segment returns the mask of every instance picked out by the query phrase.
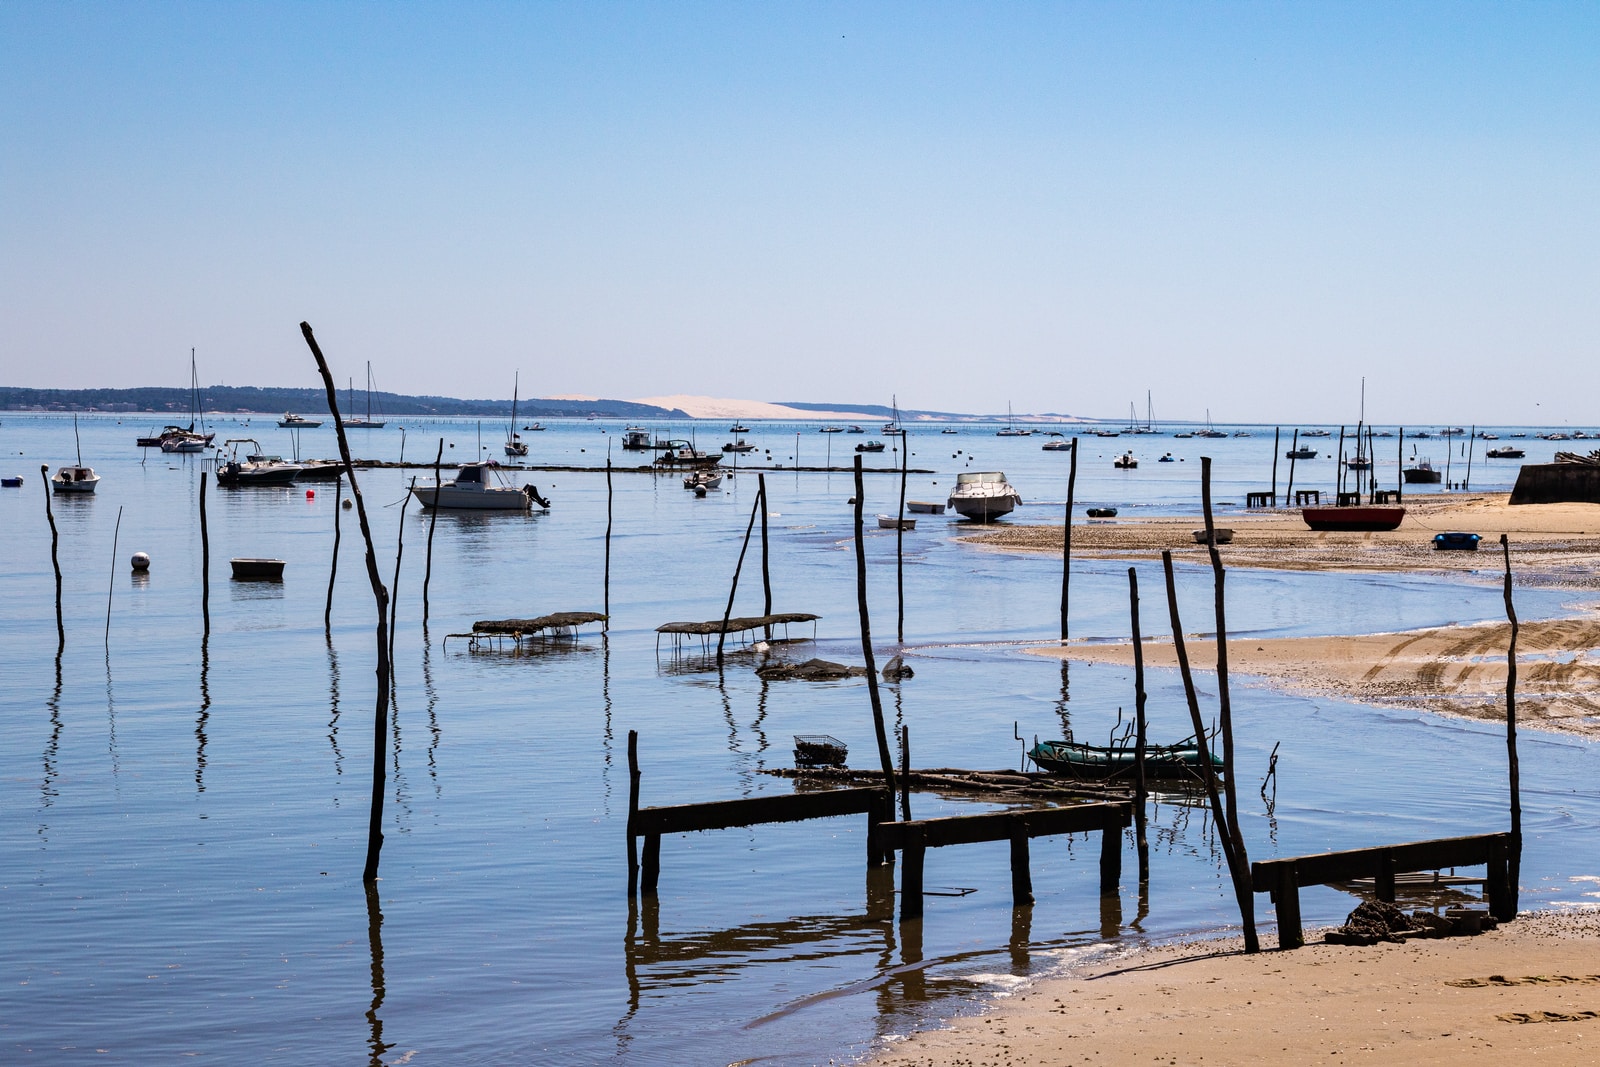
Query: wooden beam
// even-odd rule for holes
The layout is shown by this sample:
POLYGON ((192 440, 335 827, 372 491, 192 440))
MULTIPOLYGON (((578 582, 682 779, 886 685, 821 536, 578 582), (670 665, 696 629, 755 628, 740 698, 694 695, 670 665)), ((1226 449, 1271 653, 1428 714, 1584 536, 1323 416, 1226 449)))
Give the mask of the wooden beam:
POLYGON ((821 792, 773 795, 714 802, 639 808, 635 817, 635 832, 641 835, 698 832, 770 823, 790 822, 858 813, 878 814, 885 794, 884 789, 862 787, 821 792))

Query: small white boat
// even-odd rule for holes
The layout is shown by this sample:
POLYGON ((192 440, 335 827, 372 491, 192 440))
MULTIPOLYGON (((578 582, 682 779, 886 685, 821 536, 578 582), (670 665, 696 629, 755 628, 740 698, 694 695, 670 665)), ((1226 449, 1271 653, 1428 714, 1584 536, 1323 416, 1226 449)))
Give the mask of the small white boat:
POLYGON ((1008 482, 1003 472, 966 472, 957 475, 957 482, 948 499, 948 506, 965 518, 983 522, 1006 515, 1023 502, 1020 495, 1008 482))
POLYGON ((738 434, 742 434, 750 432, 748 427, 737 421, 729 430, 730 433, 738 434))
POLYGON ((935 514, 940 515, 944 514, 947 505, 943 503, 919 501, 906 501, 906 508, 909 512, 923 514, 935 514))
POLYGON ((535 502, 547 510, 549 503, 538 496, 536 489, 530 485, 519 488, 493 485, 490 479, 490 466, 487 462, 460 465, 454 479, 437 486, 417 486, 410 491, 424 508, 475 510, 528 510, 535 502))
POLYGON ((159 445, 162 452, 171 454, 175 453, 188 454, 200 453, 206 450, 210 440, 210 436, 181 430, 178 434, 164 435, 159 445))
POLYGON ((916 525, 916 519, 910 517, 902 519, 884 514, 878 514, 878 526, 882 529, 889 529, 914 530, 916 525))
POLYGON ((1064 439, 1059 439, 1048 442, 1042 446, 1042 450, 1049 451, 1071 451, 1073 447, 1071 441, 1064 439))
MULTIPOLYGON (((834 425, 824 425, 818 429, 818 433, 837 433, 844 432, 844 428, 834 425)), ((859 428, 854 428, 849 432, 861 432, 859 428)))
POLYGON ((683 480, 684 488, 690 490, 716 490, 720 488, 723 476, 720 472, 705 470, 698 470, 685 476, 683 480))
POLYGON ((635 426, 629 426, 624 429, 623 434, 622 449, 629 451, 649 451, 652 446, 651 435, 647 429, 635 426))
POLYGON ((93 494, 100 479, 91 467, 69 465, 61 467, 51 479, 52 491, 59 494, 93 494))
POLYGON ((228 439, 223 446, 230 449, 227 460, 223 461, 220 454, 215 476, 218 485, 233 487, 266 486, 284 486, 292 484, 303 468, 300 464, 285 463, 280 456, 261 454, 260 444, 253 439, 228 439), (255 452, 247 454, 243 460, 239 459, 238 448, 240 444, 254 445, 255 452))
POLYGON ((1129 452, 1114 460, 1113 466, 1118 469, 1136 469, 1138 466, 1138 460, 1129 452))
POLYGON ((724 444, 721 450, 725 453, 748 453, 754 451, 756 446, 747 443, 743 437, 739 437, 733 442, 724 444))

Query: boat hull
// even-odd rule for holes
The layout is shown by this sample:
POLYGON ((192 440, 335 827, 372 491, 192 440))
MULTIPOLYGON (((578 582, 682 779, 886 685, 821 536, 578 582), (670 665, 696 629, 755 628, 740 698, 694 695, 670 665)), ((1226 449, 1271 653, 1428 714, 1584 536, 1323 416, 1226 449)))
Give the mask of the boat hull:
POLYGON ((1402 471, 1403 480, 1407 484, 1437 484, 1442 482, 1443 475, 1441 471, 1423 468, 1407 468, 1402 471))
POLYGON ((447 484, 442 487, 414 487, 411 491, 422 507, 429 509, 436 507, 446 510, 524 511, 530 508, 530 499, 522 490, 506 488, 462 489, 447 484))
POLYGON ((1398 528, 1407 510, 1402 506, 1348 506, 1324 505, 1302 508, 1302 517, 1311 530, 1326 531, 1386 531, 1398 528))
MULTIPOLYGON (((1095 780, 1130 778, 1136 774, 1136 754, 1133 746, 1108 748, 1077 743, 1056 741, 1039 743, 1030 750, 1029 757, 1038 767, 1052 774, 1095 780)), ((1150 780, 1195 780, 1201 776, 1204 766, 1197 748, 1190 746, 1152 746, 1147 747, 1145 757, 1145 777, 1150 780)), ((1219 775, 1223 772, 1221 758, 1212 753, 1212 766, 1219 775)))
POLYGON ((277 559, 259 558, 235 558, 230 560, 233 578, 238 580, 253 581, 281 581, 286 561, 277 559))

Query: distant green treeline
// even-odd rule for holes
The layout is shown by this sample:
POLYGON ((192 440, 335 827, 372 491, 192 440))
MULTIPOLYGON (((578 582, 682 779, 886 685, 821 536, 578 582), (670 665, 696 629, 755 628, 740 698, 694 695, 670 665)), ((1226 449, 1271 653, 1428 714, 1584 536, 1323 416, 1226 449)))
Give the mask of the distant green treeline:
MULTIPOLYGON (((31 389, 0 386, 0 410, 107 412, 147 412, 174 416, 187 415, 192 404, 188 388, 149 387, 126 389, 31 389)), ((325 393, 320 389, 236 387, 218 386, 201 388, 202 407, 208 412, 277 414, 291 411, 311 417, 327 415, 325 393)), ((423 416, 510 417, 512 400, 470 400, 433 396, 411 396, 376 391, 371 396, 372 413, 390 417, 423 416)), ((517 414, 528 418, 601 416, 630 419, 689 417, 681 410, 616 400, 562 401, 520 399, 517 414)), ((359 390, 353 395, 342 389, 337 395, 342 414, 367 414, 367 394, 359 390)))

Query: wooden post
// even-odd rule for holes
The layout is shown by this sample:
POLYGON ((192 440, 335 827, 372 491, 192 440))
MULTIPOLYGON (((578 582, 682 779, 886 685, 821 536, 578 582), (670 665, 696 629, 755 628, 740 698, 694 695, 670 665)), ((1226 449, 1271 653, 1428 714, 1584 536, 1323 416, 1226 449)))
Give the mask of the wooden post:
POLYGON ((1137 577, 1135 568, 1128 567, 1132 633, 1134 654, 1136 725, 1134 816, 1139 876, 1139 883, 1144 886, 1149 880, 1149 853, 1147 835, 1147 790, 1145 761, 1147 752, 1146 705, 1137 577))
POLYGON ((627 747, 629 770, 629 803, 627 825, 628 853, 628 891, 630 899, 635 897, 638 889, 639 867, 636 826, 639 807, 640 775, 638 756, 638 734, 636 730, 629 730, 627 747))
POLYGON ((900 486, 898 517, 896 528, 897 584, 897 640, 899 644, 904 645, 904 593, 903 550, 906 484, 908 470, 909 434, 901 436, 900 447, 902 463, 900 486))
POLYGON ((108 587, 105 640, 108 647, 109 641, 109 632, 111 621, 112 601, 115 582, 117 551, 120 533, 120 521, 122 516, 123 508, 119 506, 114 535, 113 550, 111 556, 111 575, 108 587))
POLYGON ((854 456, 854 485, 855 491, 854 526, 857 572, 857 593, 862 645, 876 737, 886 788, 892 796, 895 790, 894 772, 886 731, 871 638, 867 596, 867 575, 863 523, 864 489, 861 453, 854 456))
POLYGON ((729 596, 721 629, 719 630, 716 657, 719 668, 723 665, 724 647, 728 624, 735 598, 743 560, 748 548, 757 514, 761 510, 762 502, 759 492, 751 513, 731 584, 729 596))
POLYGON ((1061 640, 1064 642, 1068 640, 1069 624, 1070 553, 1073 505, 1078 454, 1078 437, 1073 437, 1071 441, 1069 474, 1065 512, 1063 548, 1063 568, 1060 619, 1061 640))
MULTIPOLYGON (((763 473, 758 473, 758 491, 760 507, 761 529, 761 552, 764 605, 763 613, 769 617, 772 613, 772 589, 770 573, 770 560, 768 530, 768 518, 769 506, 763 473)), ((771 626, 764 629, 765 640, 771 641, 771 626)))
POLYGON ((1345 463, 1344 455, 1345 427, 1341 425, 1338 448, 1335 457, 1335 483, 1334 490, 1336 503, 1343 490, 1344 483, 1345 463))
POLYGON ((1392 853, 1385 852, 1379 856, 1374 888, 1376 900, 1393 904, 1396 896, 1396 862, 1392 853))
POLYGON ((1298 429, 1294 429, 1291 447, 1290 464, 1285 499, 1286 505, 1293 506, 1293 490, 1295 467, 1297 461, 1292 454, 1298 451, 1298 429))
POLYGON ((330 566, 330 573, 325 608, 325 634, 331 637, 331 612, 337 569, 338 556, 341 538, 340 515, 342 508, 342 489, 343 477, 336 478, 336 493, 334 509, 335 519, 334 541, 330 566))
POLYGON ((1275 905, 1279 929, 1279 948, 1285 950, 1297 949, 1304 946, 1304 941, 1299 896, 1298 874, 1294 863, 1285 863, 1278 866, 1279 877, 1274 890, 1275 905))
POLYGON ((612 477, 612 464, 608 447, 608 454, 606 462, 607 518, 604 547, 603 594, 603 609, 606 619, 602 625, 603 631, 609 631, 609 589, 614 492, 612 477))
POLYGON ((1511 839, 1507 863, 1507 882, 1509 917, 1514 917, 1518 908, 1521 845, 1520 771, 1517 748, 1517 725, 1515 701, 1517 674, 1516 654, 1519 625, 1512 597, 1512 578, 1509 555, 1509 541, 1507 535, 1501 534, 1501 540, 1505 565, 1503 595, 1510 628, 1506 693, 1507 740, 1510 800, 1511 839))
POLYGON ((430 510, 430 522, 425 557, 425 571, 423 589, 423 623, 426 630, 430 612, 429 592, 431 581, 431 566, 432 550, 440 503, 441 470, 442 456, 445 440, 440 436, 434 467, 435 479, 435 490, 434 505, 430 510))
POLYGON ((1476 430, 1475 424, 1473 424, 1469 433, 1469 437, 1467 447, 1467 469, 1465 478, 1462 484, 1463 489, 1470 490, 1470 484, 1473 456, 1475 450, 1476 430))
POLYGON ((209 545, 206 506, 207 472, 200 472, 199 494, 199 516, 202 545, 202 598, 203 636, 209 636, 209 545))
POLYGON ((55 607, 58 632, 58 644, 57 663, 59 671, 59 658, 65 644, 64 622, 62 601, 63 595, 63 582, 59 559, 59 539, 58 528, 53 516, 51 499, 52 487, 50 482, 48 465, 41 465, 41 478, 45 496, 47 518, 51 531, 51 553, 55 582, 55 607))
POLYGON ((1490 844, 1486 875, 1486 889, 1491 912, 1499 921, 1512 921, 1517 915, 1517 891, 1515 882, 1511 880, 1507 846, 1498 841, 1490 844))
POLYGON ((1273 506, 1277 506, 1276 482, 1279 453, 1281 427, 1275 427, 1273 451, 1272 476, 1271 487, 1273 506))
POLYGON ((1213 569, 1219 711, 1219 724, 1222 736, 1224 786, 1227 820, 1225 831, 1231 836, 1238 865, 1232 872, 1242 916, 1246 951, 1252 953, 1259 949, 1254 920, 1254 897, 1251 885, 1247 850, 1238 824, 1236 788, 1237 763, 1233 738, 1227 655, 1225 601, 1225 572, 1216 542, 1210 484, 1211 458, 1202 456, 1202 496, 1208 550, 1213 569))
POLYGON ((1397 455, 1397 501, 1403 502, 1404 470, 1404 460, 1403 456, 1404 446, 1404 433, 1403 426, 1398 428, 1397 455))
POLYGON ((1032 890, 1027 816, 1019 814, 1011 817, 1010 852, 1013 898, 1013 907, 1032 905, 1035 899, 1032 890))
MULTIPOLYGON (((923 913, 923 891, 925 848, 923 841, 923 831, 919 828, 911 828, 902 850, 901 899, 901 920, 920 918, 923 913)), ((856 462, 859 468, 859 455, 856 462)))
POLYGON ((651 898, 658 896, 658 885, 660 866, 660 833, 646 833, 641 870, 641 893, 644 897, 651 898))
POLYGON ((386 770, 390 669, 387 633, 387 612, 388 592, 381 581, 373 538, 354 470, 345 429, 338 407, 333 379, 309 323, 301 322, 301 331, 314 357, 324 384, 327 401, 334 420, 342 460, 351 483, 360 527, 366 547, 366 567, 376 607, 377 685, 374 726, 373 777, 366 860, 362 880, 370 884, 376 880, 383 838, 382 829, 383 804, 386 770))
POLYGON ((911 793, 910 777, 909 727, 901 725, 901 816, 903 821, 911 822, 910 791, 911 793))
POLYGON ((1114 816, 1108 815, 1102 833, 1100 864, 1102 895, 1115 893, 1119 890, 1121 877, 1121 844, 1122 838, 1121 827, 1114 816))
POLYGON ((397 550, 393 582, 391 587, 390 610, 388 637, 389 656, 392 681, 394 666, 394 645, 397 628, 398 584, 403 554, 404 519, 409 502, 412 497, 416 479, 413 474, 407 494, 403 497, 397 532, 397 550))

